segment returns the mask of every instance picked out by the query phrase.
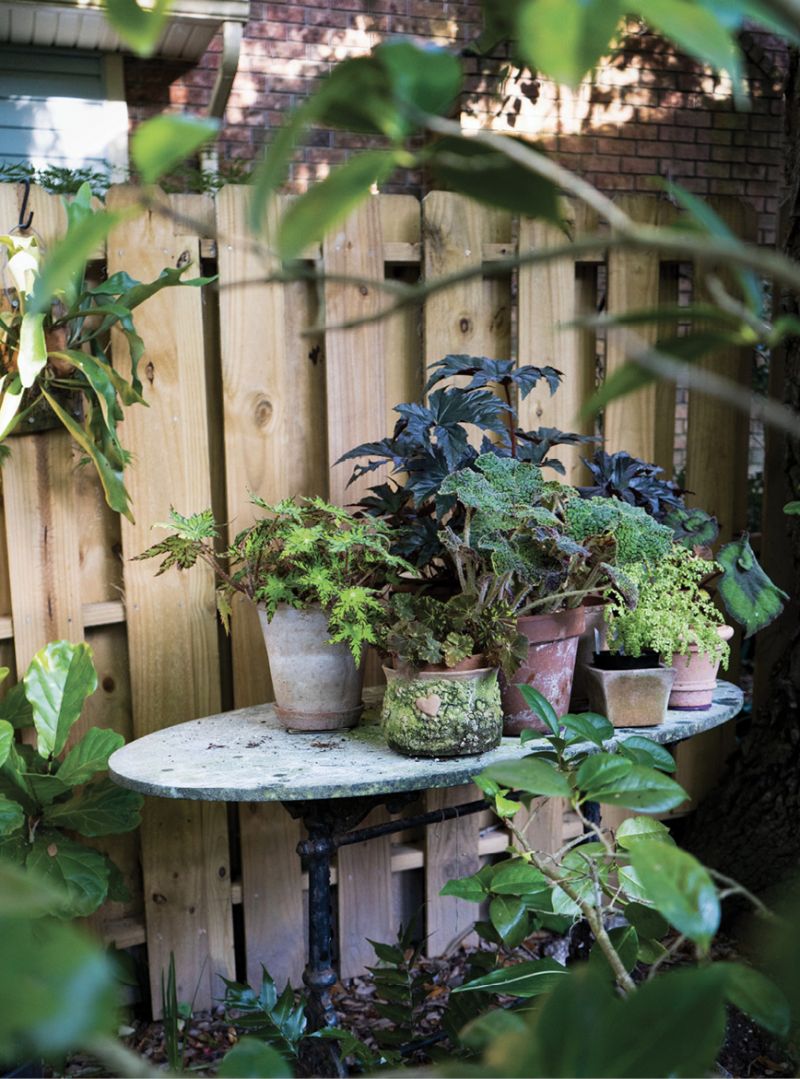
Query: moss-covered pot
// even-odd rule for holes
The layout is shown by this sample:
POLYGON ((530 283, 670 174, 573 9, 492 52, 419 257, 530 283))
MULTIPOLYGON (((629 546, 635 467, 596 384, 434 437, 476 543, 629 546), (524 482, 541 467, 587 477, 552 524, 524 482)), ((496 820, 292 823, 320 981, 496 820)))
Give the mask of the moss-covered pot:
POLYGON ((389 747, 405 756, 439 758, 474 755, 496 748, 502 736, 503 718, 496 669, 459 670, 402 672, 384 666, 387 683, 382 712, 383 728, 389 747))

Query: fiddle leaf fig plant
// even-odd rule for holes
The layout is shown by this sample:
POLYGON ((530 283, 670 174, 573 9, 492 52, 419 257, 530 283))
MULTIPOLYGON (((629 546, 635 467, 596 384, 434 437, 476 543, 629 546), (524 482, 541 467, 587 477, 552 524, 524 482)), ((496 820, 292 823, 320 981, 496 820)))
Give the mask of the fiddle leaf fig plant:
POLYGON ((0 313, 0 442, 48 414, 56 417, 96 468, 109 506, 132 519, 123 473, 130 457, 119 441, 118 426, 124 415, 124 407, 144 403, 138 370, 145 346, 134 325, 132 313, 138 306, 164 288, 180 285, 202 286, 214 278, 185 279, 189 264, 164 269, 156 279, 144 284, 122 271, 93 286, 87 276, 87 263, 94 247, 103 240, 118 216, 93 207, 90 186, 84 182, 72 200, 64 200, 68 224, 64 238, 46 255, 35 233, 0 235, 0 254, 5 254, 5 273, 11 308, 0 313), (119 360, 112 366, 109 349, 110 334, 115 327, 126 339, 130 357, 129 377, 124 376, 119 360))
MULTIPOLYGON (((61 917, 87 916, 109 898, 127 898, 120 871, 107 855, 78 841, 74 834, 93 838, 130 831, 139 826, 142 796, 119 787, 104 775, 110 754, 125 744, 122 736, 111 729, 91 728, 68 749, 68 737, 81 714, 84 703, 97 687, 97 677, 89 645, 59 641, 50 643, 35 655, 24 677, 0 703, 0 858, 35 871, 39 876, 55 885, 62 898, 58 911, 61 917), (34 728, 36 744, 16 742, 14 732, 22 728, 34 728)), ((0 673, 2 679, 9 673, 5 667, 0 673)))

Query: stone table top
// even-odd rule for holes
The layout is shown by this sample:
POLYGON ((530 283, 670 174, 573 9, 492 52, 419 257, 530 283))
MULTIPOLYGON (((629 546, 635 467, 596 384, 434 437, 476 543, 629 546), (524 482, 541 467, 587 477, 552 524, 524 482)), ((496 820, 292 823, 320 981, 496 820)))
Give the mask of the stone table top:
MULTIPOLYGON (((518 738, 504 738, 497 750, 477 756, 448 759, 405 758, 388 748, 377 720, 381 690, 366 690, 366 710, 359 727, 342 732, 296 733, 280 728, 272 705, 261 705, 190 721, 147 735, 117 750, 109 760, 110 775, 120 785, 149 795, 210 801, 292 801, 362 796, 454 786, 465 783, 491 763, 525 756, 542 744, 536 740, 521 746, 518 738)), ((633 734, 643 734, 662 744, 671 744, 723 724, 738 714, 744 701, 741 689, 729 683, 718 682, 711 708, 701 712, 669 711, 665 722, 657 727, 619 728, 612 742, 633 734)))

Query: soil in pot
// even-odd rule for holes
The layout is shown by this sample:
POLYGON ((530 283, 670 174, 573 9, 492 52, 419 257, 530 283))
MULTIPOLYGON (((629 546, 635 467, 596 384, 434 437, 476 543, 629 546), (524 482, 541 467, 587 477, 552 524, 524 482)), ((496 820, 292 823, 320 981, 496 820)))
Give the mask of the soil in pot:
POLYGON ((501 673, 501 690, 504 718, 504 734, 517 735, 524 729, 545 730, 543 724, 527 706, 517 686, 521 683, 530 685, 545 696, 559 716, 568 713, 579 638, 585 627, 585 608, 579 607, 550 614, 527 616, 518 619, 518 629, 528 638, 529 648, 527 662, 508 680, 501 673))
MULTIPOLYGON (((614 727, 650 727, 659 725, 665 721, 670 690, 675 677, 674 669, 661 667, 657 661, 652 667, 600 668, 591 666, 586 668, 587 683, 590 709, 607 717, 614 727)), ((630 660, 634 657, 622 657, 630 660)))
POLYGON ((258 608, 266 645, 275 700, 276 713, 284 728, 304 731, 321 731, 343 729, 356 725, 363 709, 361 698, 363 665, 357 666, 348 647, 343 643, 331 644, 327 616, 318 604, 299 610, 280 604, 269 623, 264 609, 258 608))
POLYGON ((444 758, 475 755, 496 748, 502 738, 503 722, 499 688, 496 669, 401 671, 384 667, 387 683, 382 712, 382 721, 385 737, 390 748, 406 756, 433 758, 444 758))
MULTIPOLYGON (((671 665, 676 669, 676 675, 669 701, 670 710, 706 710, 711 706, 720 664, 719 658, 715 655, 700 655, 693 644, 688 655, 675 654, 671 658, 671 665)), ((722 641, 729 641, 735 631, 730 625, 720 625, 717 631, 722 641)))
POLYGON ((628 656, 618 652, 603 650, 593 654, 591 667, 602 670, 631 670, 652 669, 661 667, 659 654, 652 650, 644 650, 640 656, 628 656))

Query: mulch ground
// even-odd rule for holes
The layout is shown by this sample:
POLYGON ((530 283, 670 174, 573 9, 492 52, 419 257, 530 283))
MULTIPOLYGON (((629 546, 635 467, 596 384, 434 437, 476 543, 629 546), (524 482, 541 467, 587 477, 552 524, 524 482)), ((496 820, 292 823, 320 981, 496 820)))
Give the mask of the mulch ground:
MULTIPOLYGON (((741 1077, 788 1077, 798 1075, 791 1050, 778 1043, 735 1009, 730 1009, 727 1037, 719 1059, 719 1074, 741 1077)), ((214 1076, 218 1062, 237 1041, 236 1027, 226 1020, 222 1008, 213 1011, 198 1013, 185 1023, 182 1036, 184 1069, 199 1075, 214 1076)), ((342 1026, 375 1048, 375 1031, 393 1028, 390 1021, 379 1016, 375 1010, 376 991, 370 977, 359 977, 335 986, 334 995, 342 1026)), ((446 959, 423 960, 419 966, 426 976, 427 997, 421 1012, 418 1035, 421 1039, 437 1031, 449 997, 449 987, 464 981, 470 953, 462 949, 446 959)), ((167 1065, 162 1022, 135 1022, 123 1030, 125 1044, 152 1063, 154 1075, 167 1065)), ((88 1077, 102 1074, 95 1063, 85 1057, 75 1056, 63 1074, 75 1077, 88 1077)), ((535 955, 550 954, 563 961, 564 940, 541 935, 536 943, 535 955)), ((738 959, 734 944, 719 937, 715 945, 715 959, 738 959)), ((531 958, 531 951, 519 954, 519 960, 531 958)), ((685 962, 691 958, 687 951, 685 962)))

